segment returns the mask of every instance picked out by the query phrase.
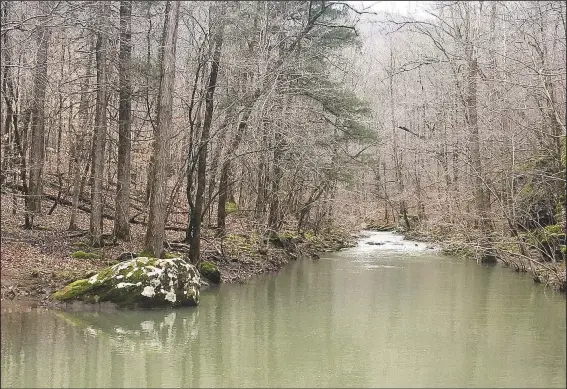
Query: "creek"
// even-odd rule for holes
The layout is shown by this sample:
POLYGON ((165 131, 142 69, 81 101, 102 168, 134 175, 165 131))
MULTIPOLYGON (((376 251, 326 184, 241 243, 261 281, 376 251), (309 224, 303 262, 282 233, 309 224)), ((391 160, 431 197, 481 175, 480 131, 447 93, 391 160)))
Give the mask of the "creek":
POLYGON ((368 236, 360 240, 357 247, 323 255, 319 260, 305 259, 292 262, 278 273, 255 277, 246 284, 228 284, 202 292, 200 307, 172 310, 93 312, 67 312, 39 309, 28 312, 11 312, 3 307, 1 318, 1 387, 566 387, 566 313, 564 296, 500 266, 484 268, 469 260, 441 255, 423 243, 406 241, 390 232, 365 232, 368 236))

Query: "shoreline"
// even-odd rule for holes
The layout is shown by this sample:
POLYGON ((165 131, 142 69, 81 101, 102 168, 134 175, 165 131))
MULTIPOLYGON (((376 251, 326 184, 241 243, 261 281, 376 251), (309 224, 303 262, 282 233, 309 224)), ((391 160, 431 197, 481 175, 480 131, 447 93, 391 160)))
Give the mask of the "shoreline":
MULTIPOLYGON (((518 273, 524 273, 533 279, 534 283, 542 283, 545 287, 549 287, 553 290, 566 295, 567 291, 566 268, 565 262, 542 262, 530 257, 522 257, 513 252, 501 250, 497 250, 496 259, 497 263, 505 267, 509 267, 518 273)), ((458 240, 449 242, 443 241, 432 235, 415 230, 407 232, 400 232, 406 239, 424 242, 430 242, 440 246, 442 255, 450 255, 462 257, 466 259, 475 260, 478 254, 476 251, 477 247, 474 243, 470 243, 458 240)))
MULTIPOLYGON (((310 237, 310 239, 288 233, 280 234, 278 242, 273 242, 261 247, 244 246, 242 242, 246 234, 240 234, 237 240, 234 235, 224 238, 223 256, 214 250, 203 251, 203 260, 213 263, 221 272, 221 281, 218 285, 207 281, 202 285, 201 291, 215 288, 224 283, 228 284, 245 283, 254 276, 265 274, 276 274, 292 260, 318 259, 320 252, 336 252, 342 249, 355 246, 358 239, 365 237, 365 231, 381 232, 385 229, 366 228, 356 232, 344 231, 310 237), (240 241, 240 244, 227 245, 226 240, 240 241)), ((56 290, 76 280, 103 269, 108 264, 92 259, 82 263, 82 271, 68 274, 66 279, 59 279, 52 275, 56 273, 51 271, 51 277, 40 277, 49 271, 39 266, 29 274, 29 280, 12 279, 2 271, 1 313, 18 312, 28 312, 35 309, 61 309, 48 297, 56 290)), ((456 248, 455 242, 444 242, 422 233, 413 231, 408 233, 392 229, 388 230, 403 236, 404 240, 432 243, 439 246, 442 255, 454 255, 474 260, 473 254, 464 244, 456 248)), ((534 275, 543 268, 539 267, 535 273, 529 268, 523 271, 516 270, 516 272, 527 272, 537 282, 534 275)), ((546 283, 561 294, 566 290, 551 282, 546 283)), ((3 242, 2 253, 12 243, 3 242)), ((504 266, 511 267, 499 257, 498 262, 504 266)), ((218 238, 214 243, 222 245, 223 239, 218 238)), ((546 276, 539 273, 540 282, 544 281, 546 276)))
MULTIPOLYGON (((14 241, 13 234, 2 231, 2 256, 1 289, 0 299, 2 307, 1 312, 20 312, 35 309, 58 309, 58 305, 49 299, 52 293, 73 281, 86 278, 117 262, 107 256, 117 258, 120 251, 127 252, 122 245, 105 254, 107 259, 79 259, 71 257, 58 258, 56 254, 43 249, 32 241, 14 241)), ((320 252, 335 251, 356 245, 356 239, 350 231, 336 230, 330 233, 313 236, 306 234, 301 236, 288 232, 280 234, 275 238, 264 244, 259 244, 259 237, 254 233, 229 234, 222 238, 208 238, 206 246, 202 253, 202 261, 212 262, 221 273, 221 284, 246 283, 252 276, 278 272, 291 261, 302 259, 317 259, 320 252)), ((75 251, 82 241, 65 232, 53 231, 49 232, 38 230, 37 235, 56 235, 55 240, 63 241, 59 248, 66 246, 75 251)), ((182 245, 172 243, 167 253, 183 255, 182 245)), ((201 290, 213 288, 218 285, 206 280, 201 290)), ((81 247, 88 252, 87 247, 81 247)))

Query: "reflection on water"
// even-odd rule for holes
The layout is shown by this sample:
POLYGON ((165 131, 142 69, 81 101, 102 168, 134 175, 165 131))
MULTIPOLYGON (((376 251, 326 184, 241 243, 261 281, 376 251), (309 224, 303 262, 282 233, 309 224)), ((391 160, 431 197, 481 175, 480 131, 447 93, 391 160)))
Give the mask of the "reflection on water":
POLYGON ((42 311, 1 314, 1 387, 306 387, 483 387, 565 387, 565 315, 565 298, 503 268, 481 269, 474 262, 439 256, 427 250, 397 251, 361 243, 357 248, 330 255, 318 261, 304 260, 289 265, 278 275, 260 277, 245 285, 226 285, 202 295, 200 307, 175 310, 93 313, 42 311))

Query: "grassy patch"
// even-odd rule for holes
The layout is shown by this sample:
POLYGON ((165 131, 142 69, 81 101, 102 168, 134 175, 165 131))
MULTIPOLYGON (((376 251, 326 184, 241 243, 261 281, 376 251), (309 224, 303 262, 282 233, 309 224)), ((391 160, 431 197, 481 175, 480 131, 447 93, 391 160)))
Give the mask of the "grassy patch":
POLYGON ((233 202, 227 202, 225 205, 225 211, 227 215, 229 215, 238 211, 239 211, 239 205, 233 202))
POLYGON ((252 248, 248 238, 249 237, 235 234, 228 234, 225 239, 227 243, 235 249, 239 251, 245 251, 249 252, 252 248))
POLYGON ((87 252, 80 250, 72 253, 72 257, 78 259, 95 259, 99 258, 99 254, 87 252))

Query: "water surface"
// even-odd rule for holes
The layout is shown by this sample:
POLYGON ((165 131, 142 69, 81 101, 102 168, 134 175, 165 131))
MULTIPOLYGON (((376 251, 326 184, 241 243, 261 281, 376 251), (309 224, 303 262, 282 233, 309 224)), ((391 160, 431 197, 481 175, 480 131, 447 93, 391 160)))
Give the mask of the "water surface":
POLYGON ((566 387, 566 324, 565 297, 532 282, 530 278, 501 267, 481 268, 472 261, 439 255, 422 243, 405 242, 390 233, 374 233, 355 248, 323 256, 319 261, 303 260, 291 263, 278 274, 258 277, 244 285, 225 285, 202 294, 200 307, 175 310, 116 312, 81 312, 34 311, 23 313, 3 313, 1 317, 1 387, 566 387), (368 241, 387 243, 369 246, 368 241))

